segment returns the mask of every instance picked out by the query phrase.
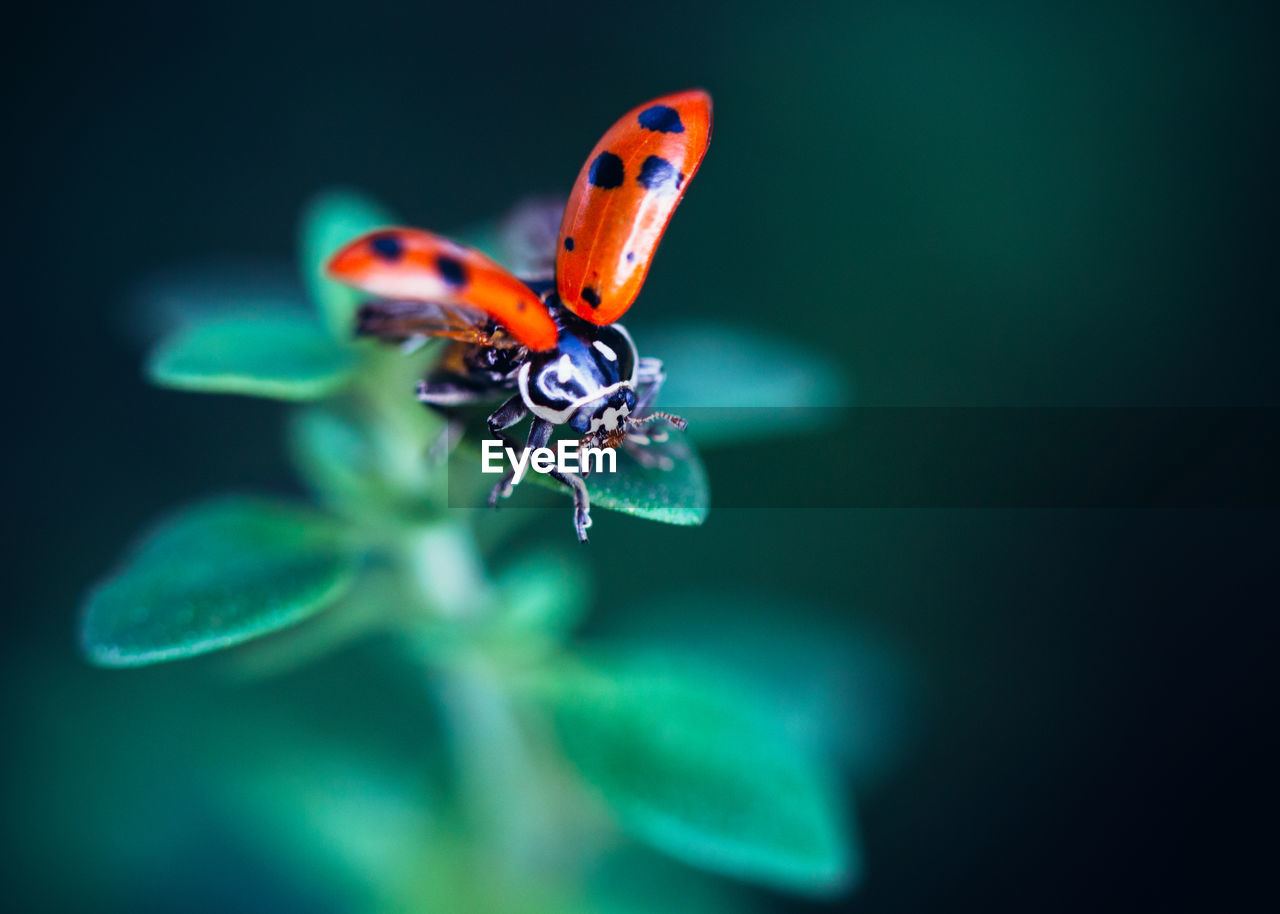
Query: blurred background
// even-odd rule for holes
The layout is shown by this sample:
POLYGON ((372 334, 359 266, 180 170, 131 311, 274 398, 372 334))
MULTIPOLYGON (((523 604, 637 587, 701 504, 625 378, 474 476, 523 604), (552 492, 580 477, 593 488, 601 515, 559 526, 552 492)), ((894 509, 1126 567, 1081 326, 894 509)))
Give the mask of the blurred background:
MULTIPOLYGON (((195 3, 28 5, 9 14, 3 60, 6 260, 10 306, 5 551, 10 593, 0 654, 4 717, 4 883, 20 910, 334 910, 343 906, 275 831, 229 831, 216 790, 183 774, 210 737, 206 723, 249 711, 323 732, 356 715, 369 744, 393 758, 433 751, 400 673, 365 659, 336 657, 308 675, 229 690, 190 666, 116 673, 88 668, 73 645, 77 605, 139 527, 179 501, 230 489, 299 492, 286 459, 278 404, 157 391, 139 373, 149 316, 134 305, 141 282, 173 267, 230 257, 269 263, 292 257, 299 207, 322 186, 361 187, 417 224, 446 231, 494 217, 524 193, 567 191, 590 145, 621 112, 656 94, 701 84, 716 97, 716 133, 705 165, 666 237, 634 319, 725 321, 827 351, 853 378, 859 404, 874 406, 1277 406, 1277 33, 1274 14, 1249 4, 729 3, 615 5, 195 3)), ((908 682, 892 755, 856 793, 864 876, 857 893, 830 902, 757 895, 764 910, 1022 910, 1064 905, 1237 909, 1271 888, 1270 787, 1278 525, 1275 510, 722 509, 698 530, 599 516, 588 560, 599 593, 621 578, 657 579, 665 592, 734 591, 815 615, 891 646, 908 682)), ((712 486, 782 486, 773 450, 711 455, 712 486)), ((567 519, 552 511, 526 534, 568 549, 567 519)), ((796 439, 799 447, 857 447, 836 434, 796 439)), ((239 762, 270 740, 246 730, 239 762)), ((599 599, 592 619, 607 627, 611 604, 599 599)))

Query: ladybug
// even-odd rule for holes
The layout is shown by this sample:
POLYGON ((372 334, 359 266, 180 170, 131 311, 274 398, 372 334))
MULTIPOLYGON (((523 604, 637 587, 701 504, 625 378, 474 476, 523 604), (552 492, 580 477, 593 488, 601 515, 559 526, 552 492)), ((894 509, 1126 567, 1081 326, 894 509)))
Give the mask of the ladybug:
MULTIPOLYGON (((532 414, 526 448, 546 447, 556 426, 566 425, 581 436, 581 446, 613 448, 648 441, 642 428, 658 420, 683 430, 683 418, 651 410, 665 377, 660 359, 639 357, 633 339, 618 321, 638 296, 663 233, 708 149, 713 105, 707 92, 695 89, 658 97, 628 112, 605 133, 582 165, 563 213, 538 203, 516 213, 506 232, 516 242, 519 278, 481 253, 424 230, 402 227, 379 228, 348 243, 327 263, 330 276, 373 297, 358 312, 356 333, 394 342, 442 337, 453 341, 438 364, 418 386, 418 400, 444 412, 513 391, 488 418, 489 431, 516 452, 520 448, 505 432, 532 414)), ((591 523, 587 490, 581 476, 552 470, 551 476, 571 490, 575 502, 574 527, 582 542, 591 523)), ((515 472, 508 472, 490 493, 491 506, 512 493, 515 472)))

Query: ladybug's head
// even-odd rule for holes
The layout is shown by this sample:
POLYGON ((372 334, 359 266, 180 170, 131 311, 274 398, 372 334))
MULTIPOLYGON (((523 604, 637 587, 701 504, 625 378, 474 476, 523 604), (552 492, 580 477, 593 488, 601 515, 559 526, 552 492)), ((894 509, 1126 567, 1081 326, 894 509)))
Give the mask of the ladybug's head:
POLYGON ((636 404, 635 390, 629 385, 622 385, 609 396, 581 408, 570 417, 568 425, 576 431, 583 433, 582 447, 616 448, 625 441, 629 427, 629 421, 636 404))

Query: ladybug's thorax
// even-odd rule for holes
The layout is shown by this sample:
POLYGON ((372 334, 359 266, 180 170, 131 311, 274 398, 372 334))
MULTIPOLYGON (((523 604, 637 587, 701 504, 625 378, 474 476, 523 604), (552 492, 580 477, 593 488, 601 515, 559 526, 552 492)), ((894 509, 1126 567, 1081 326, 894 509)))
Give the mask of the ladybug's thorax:
POLYGON ((558 327, 557 345, 550 350, 530 352, 518 375, 518 384, 524 402, 535 416, 557 425, 566 424, 584 434, 612 431, 623 427, 635 404, 635 376, 638 359, 634 343, 621 325, 598 326, 581 320, 551 298, 547 304, 558 327))
MULTIPOLYGON (((515 373, 525 356, 525 348, 518 346, 505 346, 501 347, 476 345, 469 348, 464 356, 463 361, 469 375, 481 377, 493 384, 499 384, 509 380, 515 373)), ((488 335, 494 335, 499 329, 495 321, 489 321, 484 331, 488 335)))

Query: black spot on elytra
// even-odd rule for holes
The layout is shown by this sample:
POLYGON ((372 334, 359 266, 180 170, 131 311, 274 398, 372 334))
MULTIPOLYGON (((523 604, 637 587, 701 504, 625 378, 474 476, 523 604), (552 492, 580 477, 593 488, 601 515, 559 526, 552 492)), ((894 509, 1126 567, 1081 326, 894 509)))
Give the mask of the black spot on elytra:
POLYGON ((650 155, 642 164, 637 180, 645 189, 654 190, 666 188, 679 189, 684 179, 684 175, 678 171, 672 163, 660 156, 650 155))
POLYGON ((683 133, 685 128, 676 109, 663 105, 656 105, 642 111, 638 116, 638 121, 641 127, 648 130, 664 133, 683 133))
POLYGON ((627 262, 630 263, 634 262, 635 258, 634 252, 627 252, 626 257, 627 262))
POLYGON ((574 239, 571 237, 566 237, 564 240, 564 249, 570 252, 574 250, 574 239))
POLYGON ((371 239, 369 243, 373 253, 382 260, 389 262, 395 262, 401 259, 404 253, 404 246, 401 240, 393 235, 383 235, 371 239))
POLYGON ((527 305, 525 301, 519 300, 517 303, 517 310, 520 312, 525 312, 527 309, 527 305))
POLYGON ((466 266, 460 261, 447 255, 439 255, 436 260, 436 266, 441 276, 447 284, 455 288, 460 288, 466 285, 468 280, 466 266))
POLYGON ((612 189, 621 185, 625 177, 623 162, 618 156, 608 151, 603 151, 594 159, 589 168, 588 179, 591 184, 602 189, 612 189))
POLYGON ((581 293, 582 299, 593 308, 598 308, 601 303, 601 299, 596 289, 592 287, 584 287, 581 293))

